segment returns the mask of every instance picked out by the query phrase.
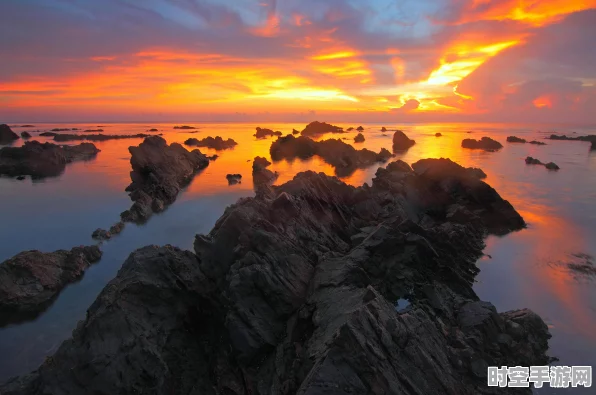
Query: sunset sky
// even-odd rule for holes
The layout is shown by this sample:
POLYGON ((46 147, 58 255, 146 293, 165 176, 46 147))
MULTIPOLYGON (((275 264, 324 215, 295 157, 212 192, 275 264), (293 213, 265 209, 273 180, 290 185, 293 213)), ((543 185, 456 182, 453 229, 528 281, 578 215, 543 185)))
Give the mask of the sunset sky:
POLYGON ((226 0, 0 0, 0 123, 19 121, 125 121, 158 120, 233 121, 252 120, 275 121, 319 120, 404 121, 512 121, 596 123, 596 0, 226 0))

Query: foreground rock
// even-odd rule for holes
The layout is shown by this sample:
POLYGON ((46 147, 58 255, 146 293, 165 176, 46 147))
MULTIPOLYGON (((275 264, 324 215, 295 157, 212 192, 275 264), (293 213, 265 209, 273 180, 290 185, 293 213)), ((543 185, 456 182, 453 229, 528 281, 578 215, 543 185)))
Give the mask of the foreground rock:
POLYGON ((229 138, 226 140, 219 136, 217 136, 214 138, 209 136, 201 140, 194 138, 190 138, 185 141, 185 145, 210 148, 216 150, 223 150, 230 149, 236 146, 238 144, 233 139, 229 138))
MULTIPOLYGON (((479 301, 472 287, 487 232, 505 232, 523 227, 523 219, 489 186, 450 161, 427 160, 410 166, 402 162, 379 170, 371 186, 352 187, 324 174, 300 173, 291 181, 253 198, 244 198, 227 209, 209 234, 196 236, 193 253, 170 246, 147 246, 131 254, 114 280, 106 286, 72 335, 37 371, 0 386, 3 395, 40 394, 247 394, 358 394, 453 395, 495 394, 494 389, 486 386, 486 366, 546 365, 548 329, 539 316, 526 309, 499 314, 491 303, 479 301), (411 304, 407 309, 396 311, 395 301, 405 297, 411 304)), ((499 388, 499 394, 531 393, 530 389, 499 388)))
POLYGON ((270 153, 271 157, 275 162, 284 159, 291 160, 297 157, 301 159, 306 159, 316 155, 320 157, 326 162, 333 166, 338 176, 346 176, 351 174, 357 169, 365 168, 377 163, 386 161, 393 156, 388 150, 384 149, 377 153, 367 149, 358 150, 338 139, 332 139, 320 141, 316 141, 304 136, 296 137, 289 135, 277 139, 270 147, 270 153))
POLYGON ((396 152, 400 151, 404 151, 415 145, 415 140, 410 139, 401 131, 399 130, 394 133, 393 138, 393 151, 396 152))
POLYGON ((85 135, 71 134, 65 134, 50 132, 45 132, 40 134, 40 136, 49 137, 53 137, 53 140, 58 142, 79 141, 100 141, 115 140, 124 139, 141 138, 145 138, 151 136, 151 135, 141 133, 137 134, 129 135, 114 135, 92 134, 85 135))
POLYGON ((94 144, 88 143, 84 143, 74 146, 63 146, 50 143, 42 143, 35 141, 26 142, 20 147, 5 147, 0 150, 0 174, 7 175, 13 177, 24 175, 29 175, 35 178, 58 176, 64 171, 66 164, 77 161, 88 160, 96 156, 99 151, 94 144))
POLYGON ((270 129, 257 127, 256 130, 256 134, 253 135, 258 139, 263 139, 272 136, 280 136, 283 134, 279 131, 275 132, 270 129))
POLYGON ((4 124, 0 124, 0 144, 9 144, 13 142, 18 139, 19 139, 19 136, 15 133, 12 130, 8 125, 4 124))
POLYGON ((323 134, 330 133, 345 133, 344 128, 339 127, 323 122, 314 121, 314 122, 309 123, 301 133, 302 136, 309 137, 317 137, 323 134))
POLYGON ((357 143, 361 143, 365 141, 365 138, 363 134, 362 133, 358 133, 354 139, 354 142, 357 143))
POLYGON ((0 322, 3 326, 15 316, 33 314, 40 312, 46 308, 66 285, 80 278, 88 267, 99 260, 102 254, 97 246, 89 246, 87 247, 76 247, 69 251, 61 250, 49 253, 43 253, 36 250, 22 252, 0 264, 0 310, 2 317, 0 322))
POLYGON ((139 146, 129 147, 132 169, 131 176, 132 182, 126 189, 134 203, 132 207, 120 214, 124 222, 142 222, 148 219, 153 212, 160 212, 175 201, 181 189, 189 183, 198 171, 207 167, 210 161, 197 149, 189 152, 181 144, 173 143, 168 146, 165 140, 158 136, 147 137, 139 146))
POLYGON ((228 182, 228 185, 234 185, 240 183, 241 183, 242 175, 240 174, 228 174, 227 173, 226 178, 228 182))
POLYGON ((492 139, 488 137, 482 137, 481 140, 469 139, 464 139, 462 142, 462 147, 470 149, 482 149, 488 151, 495 151, 503 148, 502 144, 497 141, 492 139))
POLYGON ((541 165, 545 166, 546 169, 551 170, 560 170, 559 166, 554 163, 555 162, 550 162, 546 164, 543 163, 539 160, 535 158, 528 156, 525 160, 526 164, 535 165, 541 165))

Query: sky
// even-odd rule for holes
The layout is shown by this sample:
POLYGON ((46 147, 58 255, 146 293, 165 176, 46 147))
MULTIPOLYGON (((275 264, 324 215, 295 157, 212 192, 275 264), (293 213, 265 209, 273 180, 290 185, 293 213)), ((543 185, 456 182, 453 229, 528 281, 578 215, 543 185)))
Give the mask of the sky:
POLYGON ((311 121, 398 122, 451 121, 596 123, 596 0, 126 0, 0 0, 0 122, 117 121, 311 121))

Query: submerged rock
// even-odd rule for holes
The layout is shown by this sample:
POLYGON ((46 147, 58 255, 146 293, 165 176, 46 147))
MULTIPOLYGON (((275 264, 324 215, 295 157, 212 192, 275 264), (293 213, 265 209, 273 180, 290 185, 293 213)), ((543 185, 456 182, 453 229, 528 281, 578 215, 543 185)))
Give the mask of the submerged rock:
POLYGON ((173 143, 168 146, 165 140, 158 136, 147 137, 139 146, 129 147, 132 169, 131 176, 132 182, 126 189, 134 203, 132 207, 121 214, 122 220, 126 222, 142 222, 148 219, 152 213, 161 211, 168 205, 172 204, 176 199, 181 189, 189 183, 198 171, 207 167, 210 161, 197 149, 189 152, 181 144, 173 143))
POLYGON ((46 254, 36 250, 22 252, 0 264, 0 310, 3 316, 2 324, 6 324, 5 320, 10 321, 7 317, 21 314, 36 313, 40 312, 46 308, 66 285, 78 279, 91 264, 100 260, 102 254, 97 246, 88 246, 84 247, 76 247, 69 251, 60 250, 46 254))
MULTIPOLYGON (((490 186, 471 176, 464 168, 446 160, 428 160, 413 164, 414 172, 403 162, 381 170, 371 185, 355 188, 327 175, 310 172, 298 174, 293 180, 228 207, 209 234, 196 236, 193 253, 173 247, 147 246, 132 253, 114 279, 103 290, 73 334, 37 371, 0 385, 1 394, 13 395, 62 393, 129 394, 319 394, 323 393, 446 394, 495 394, 486 384, 485 365, 527 366, 547 364, 548 329, 540 317, 526 309, 499 314, 490 303, 479 301, 472 287, 478 269, 474 262, 482 255, 484 237, 494 230, 515 230, 523 226, 523 219, 490 186), (397 313, 394 301, 406 296, 411 306, 397 313)), ((517 388, 499 388, 501 394, 519 393, 517 388)))
POLYGON ((516 143, 526 143, 527 141, 525 139, 519 138, 515 136, 508 136, 506 140, 507 142, 516 143))
POLYGON ((234 185, 240 183, 241 183, 242 175, 240 174, 227 174, 226 177, 227 180, 229 185, 234 185))
POLYGON ((401 131, 399 130, 394 133, 393 138, 393 151, 395 152, 400 151, 404 151, 415 145, 415 140, 410 139, 401 131))
POLYGON ((7 144, 11 143, 16 140, 20 137, 15 133, 12 130, 8 125, 4 124, 0 124, 0 144, 7 144))
POLYGON ((365 168, 379 162, 384 162, 393 156, 387 149, 382 149, 379 153, 366 149, 357 150, 350 145, 338 139, 332 139, 320 141, 316 141, 304 136, 296 137, 289 135, 277 139, 270 147, 270 153, 271 157, 275 162, 284 159, 291 160, 297 157, 301 159, 306 159, 316 155, 320 157, 326 162, 333 166, 338 176, 345 176, 349 175, 359 168, 365 168))
POLYGON ((100 150, 94 145, 90 143, 84 143, 74 146, 63 146, 50 143, 42 143, 35 141, 27 141, 20 147, 5 147, 0 150, 0 174, 8 175, 13 177, 21 175, 29 175, 35 178, 51 177, 60 175, 64 170, 67 164, 76 161, 88 160, 96 156, 100 150))
POLYGON ((31 134, 26 131, 25 131, 21 133, 21 137, 24 139, 28 139, 32 137, 31 134))
POLYGON ((274 132, 274 131, 270 129, 257 127, 256 130, 256 134, 253 135, 258 139, 261 139, 266 138, 270 136, 280 136, 283 134, 280 132, 274 132))
POLYGON ((354 141, 356 143, 361 143, 365 141, 365 138, 363 134, 361 133, 359 133, 355 136, 354 141))
POLYGON ((495 140, 488 137, 482 137, 481 140, 469 139, 464 139, 462 142, 462 147, 470 149, 482 149, 488 151, 494 151, 503 148, 502 144, 495 140))
POLYGON ((238 144, 233 139, 229 138, 226 140, 219 136, 217 136, 214 138, 209 136, 201 140, 194 138, 190 138, 186 140, 184 144, 191 146, 205 147, 210 148, 216 150, 223 150, 230 149, 236 146, 238 144))
POLYGON ((330 133, 345 133, 344 128, 339 127, 323 122, 314 121, 314 122, 309 123, 301 133, 302 136, 307 137, 317 137, 323 134, 330 133))

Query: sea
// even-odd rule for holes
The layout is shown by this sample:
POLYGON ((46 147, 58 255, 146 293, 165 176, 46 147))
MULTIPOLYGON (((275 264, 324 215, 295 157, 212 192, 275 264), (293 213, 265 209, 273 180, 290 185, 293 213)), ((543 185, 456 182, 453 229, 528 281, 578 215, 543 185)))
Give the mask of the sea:
MULTIPOLYGON (((344 138, 356 147, 378 151, 383 147, 391 150, 392 132, 382 133, 381 128, 403 130, 417 144, 395 157, 411 164, 423 158, 449 158, 463 166, 482 168, 488 176, 486 181, 516 208, 529 225, 526 229, 500 237, 490 236, 486 241, 485 256, 476 263, 480 270, 474 288, 479 297, 494 304, 499 311, 528 308, 539 314, 549 326, 551 334, 549 355, 557 358, 553 365, 596 365, 596 275, 572 270, 570 263, 596 266, 596 151, 590 152, 590 143, 579 141, 553 141, 544 139, 552 133, 576 136, 596 133, 596 125, 484 124, 462 123, 351 124, 333 123, 344 128, 362 126, 365 143, 353 144, 356 131, 321 138, 344 138), (505 147, 495 153, 461 148, 461 139, 488 136, 502 143, 505 147), (526 165, 524 159, 528 156, 559 165, 560 171, 549 171, 542 166, 526 165), (543 146, 506 142, 506 137, 513 136, 548 143, 543 146)), ((103 258, 92 266, 78 282, 68 285, 49 308, 39 315, 0 328, 0 381, 34 370, 67 339, 102 289, 115 275, 129 254, 142 246, 169 244, 191 250, 195 235, 209 232, 226 207, 243 197, 254 196, 251 174, 251 160, 258 155, 268 158, 272 139, 257 140, 253 135, 257 126, 287 133, 304 129, 305 124, 283 123, 187 123, 83 123, 37 124, 32 127, 10 126, 18 134, 27 130, 38 141, 52 141, 50 137, 40 137, 38 133, 56 128, 103 129, 103 134, 161 134, 169 143, 210 136, 234 139, 239 144, 233 149, 222 151, 200 148, 203 153, 220 155, 182 191, 175 203, 142 225, 127 224, 123 233, 102 244, 103 258), (243 177, 241 184, 229 186, 226 177, 227 173, 240 173, 243 177), (191 125, 197 130, 173 129, 177 125, 191 125), (154 127, 159 132, 146 132, 154 127)), ((39 180, 0 177, 0 262, 26 250, 52 251, 96 243, 90 236, 96 228, 109 228, 132 203, 125 189, 130 182, 130 146, 139 145, 142 138, 94 142, 101 151, 93 160, 68 164, 61 176, 39 180)), ((274 162, 270 168, 280 174, 277 184, 290 180, 299 172, 310 170, 334 175, 334 169, 317 156, 310 159, 274 162)), ((377 169, 384 163, 354 172, 341 180, 355 186, 370 183, 377 169)), ((555 389, 545 385, 538 394, 595 394, 595 388, 555 389)), ((13 146, 24 144, 21 138, 13 146)))

